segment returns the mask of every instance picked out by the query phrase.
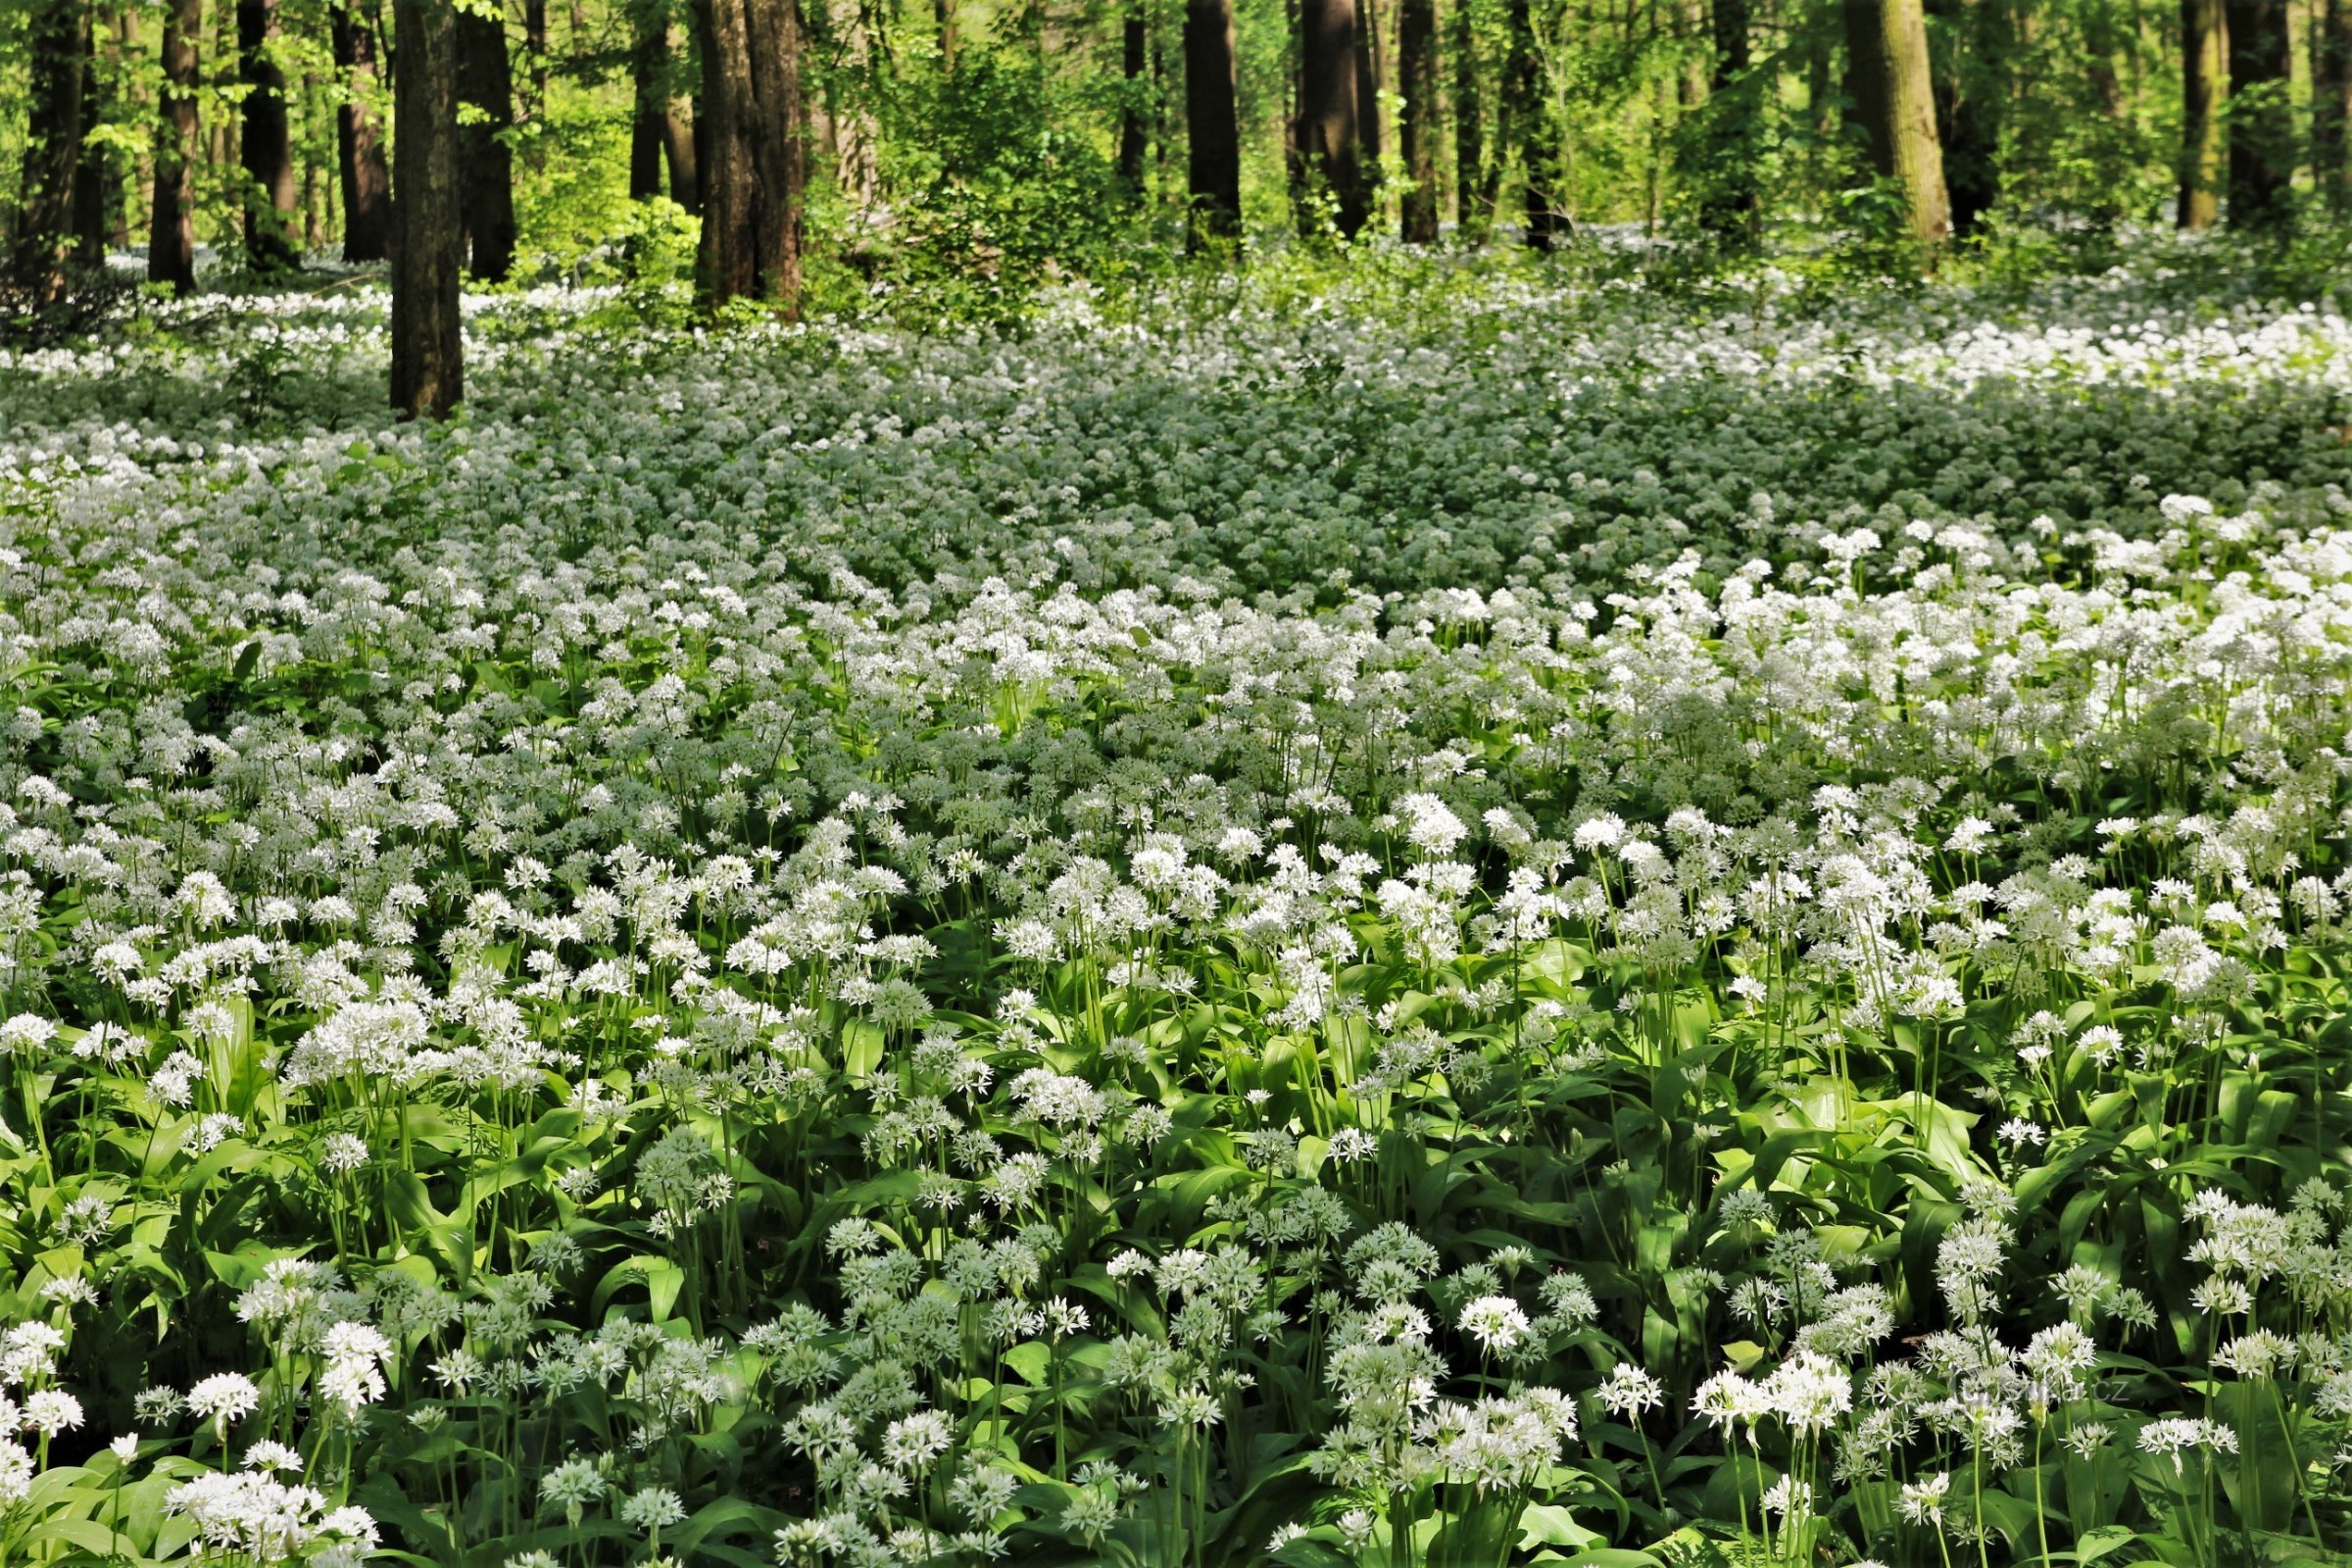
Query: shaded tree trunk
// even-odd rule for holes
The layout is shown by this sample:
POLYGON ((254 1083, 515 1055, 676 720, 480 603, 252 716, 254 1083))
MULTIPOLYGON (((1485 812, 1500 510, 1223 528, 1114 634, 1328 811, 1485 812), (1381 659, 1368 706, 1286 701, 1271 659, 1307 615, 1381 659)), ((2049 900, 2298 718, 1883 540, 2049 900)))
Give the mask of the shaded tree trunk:
POLYGON ((371 100, 378 78, 378 41, 371 26, 348 6, 338 6, 329 14, 333 47, 342 77, 342 100, 337 109, 338 172, 344 222, 343 260, 354 264, 383 261, 388 255, 390 223, 390 176, 385 156, 382 127, 371 100))
POLYGON ((548 94, 550 51, 550 35, 547 0, 524 0, 525 50, 531 93, 527 107, 528 115, 535 120, 544 117, 548 94))
POLYGON ((1381 182, 1381 163, 1384 147, 1380 88, 1386 71, 1381 42, 1381 28, 1376 0, 1355 0, 1357 15, 1355 57, 1360 157, 1368 204, 1376 199, 1381 182))
POLYGON ((2340 214, 2352 206, 2352 182, 2348 182, 2347 126, 2352 124, 2352 0, 2323 0, 2313 46, 2313 101, 2312 153, 2316 186, 2328 211, 2340 214))
POLYGON ((956 8, 957 0, 934 0, 934 14, 936 44, 943 73, 954 74, 959 50, 959 30, 956 8))
POLYGON ((247 90, 242 104, 241 164, 247 177, 243 235, 249 263, 260 270, 289 270, 299 266, 299 200, 291 143, 285 77, 270 47, 278 34, 276 0, 236 0, 240 79, 247 90))
POLYGON ((2222 0, 2181 0, 2183 132, 2179 181, 2178 224, 2183 229, 2202 230, 2218 220, 2224 165, 2225 129, 2222 119, 2225 50, 2222 0))
POLYGON ((1440 136, 1438 25, 1435 0, 1401 0, 1398 15, 1398 56, 1399 89, 1404 101, 1399 126, 1399 152, 1407 185, 1400 197, 1400 236, 1406 243, 1433 244, 1439 236, 1439 148, 1440 136))
POLYGON ((2000 124, 2005 83, 2018 39, 2010 0, 1931 0, 1929 12, 1945 23, 1949 45, 1941 70, 1935 74, 1935 100, 1953 231, 1961 235, 1972 233, 1998 197, 2000 124))
MULTIPOLYGON (((1508 12, 1508 46, 1497 108, 1497 143, 1500 148, 1518 147, 1523 172, 1524 243, 1539 251, 1549 251, 1566 224, 1558 206, 1558 136, 1542 100, 1531 0, 1510 0, 1508 12)), ((1489 180, 1500 179, 1500 157, 1489 163, 1489 180)))
POLYGON ((1197 251, 1205 243, 1235 241, 1241 234, 1240 160, 1236 85, 1235 33, 1231 0, 1188 0, 1183 32, 1188 151, 1189 245, 1197 251))
POLYGON ((513 150, 501 134, 514 124, 511 60, 503 16, 464 11, 457 20, 460 103, 479 111, 479 117, 463 117, 459 133, 463 214, 471 276, 502 281, 511 271, 517 240, 513 196, 513 150))
POLYGON ((1493 203, 1485 172, 1484 109, 1471 0, 1453 0, 1450 41, 1452 51, 1456 222, 1462 238, 1477 244, 1484 241, 1492 220, 1493 203))
POLYGON ((28 107, 19 204, 10 248, 10 281, 29 291, 37 305, 51 304, 65 292, 65 260, 72 241, 73 198, 83 139, 83 95, 87 89, 88 15, 78 0, 49 0, 32 15, 28 31, 28 107))
POLYGON ((99 66, 97 43, 100 28, 98 19, 93 16, 83 28, 83 89, 81 94, 78 147, 72 197, 73 258, 78 266, 93 268, 104 266, 111 229, 109 211, 115 180, 111 162, 97 135, 105 115, 108 92, 99 66))
POLYGON ((704 218, 700 258, 701 287, 706 302, 717 306, 740 296, 796 308, 800 286, 800 219, 803 149, 799 93, 798 18, 791 0, 704 0, 704 121, 708 126, 708 156, 704 164, 704 218))
POLYGON ((1149 66, 1149 38, 1147 19, 1141 9, 1131 4, 1123 24, 1122 51, 1123 90, 1119 154, 1120 178, 1126 189, 1140 200, 1143 191, 1148 151, 1145 87, 1149 66))
POLYGON ((1360 106, 1356 10, 1354 0, 1302 0, 1300 11, 1301 99, 1299 122, 1299 151, 1307 177, 1332 204, 1333 221, 1341 234, 1351 237, 1361 230, 1369 215, 1369 172, 1365 166, 1360 106))
POLYGON ((394 112, 400 138, 393 172, 391 273, 391 403, 407 416, 445 417, 463 395, 463 344, 460 303, 464 238, 459 158, 457 13, 449 0, 393 0, 396 55, 394 112))
POLYGON ((1911 236, 1932 251, 1949 240, 1951 216, 1936 126, 1927 36, 1920 0, 1843 0, 1854 106, 1867 135, 1872 166, 1881 176, 1892 180, 1899 191, 1911 236))
POLYGON ((1711 52, 1705 146, 1707 166, 1700 173, 1702 191, 1699 216, 1702 226, 1719 239, 1752 245, 1759 237, 1760 202, 1746 128, 1756 107, 1750 85, 1745 79, 1752 65, 1749 0, 1714 0, 1709 21, 1711 52))
POLYGON ((634 200, 649 200, 662 194, 665 168, 669 197, 690 212, 699 209, 698 143, 689 103, 677 94, 672 74, 676 40, 664 5, 641 2, 632 8, 634 114, 632 125, 630 194, 634 200))
POLYGON ((2298 157, 2292 109, 2288 98, 2289 45, 2285 0, 2230 0, 2225 9, 2225 32, 2229 63, 2227 124, 2229 214, 2232 227, 2259 229, 2278 228, 2291 217, 2291 180, 2298 157))
POLYGON ((198 42, 202 33, 202 0, 172 0, 165 20, 160 58, 162 76, 156 131, 154 186, 151 201, 148 280, 171 286, 176 295, 194 292, 192 213, 194 161, 198 150, 198 42))

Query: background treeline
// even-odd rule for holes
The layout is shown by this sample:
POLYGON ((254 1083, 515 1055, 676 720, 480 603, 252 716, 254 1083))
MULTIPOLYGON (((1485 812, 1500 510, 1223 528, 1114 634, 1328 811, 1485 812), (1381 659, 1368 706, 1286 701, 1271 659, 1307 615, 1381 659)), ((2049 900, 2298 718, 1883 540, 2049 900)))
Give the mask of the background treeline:
POLYGON ((0 25, 0 205, 7 219, 6 274, 19 306, 61 296, 74 267, 143 245, 151 278, 187 290, 199 245, 270 272, 321 253, 375 264, 401 251, 395 187, 415 189, 414 286, 453 301, 459 268, 476 279, 696 270, 707 301, 925 276, 1011 289, 1057 270, 1098 270, 1252 231, 1515 239, 1543 247, 1593 220, 1737 248, 1788 223, 1879 237, 1920 258, 1973 232, 2162 220, 2279 230, 2345 206, 2352 0, 7 0, 0 25))

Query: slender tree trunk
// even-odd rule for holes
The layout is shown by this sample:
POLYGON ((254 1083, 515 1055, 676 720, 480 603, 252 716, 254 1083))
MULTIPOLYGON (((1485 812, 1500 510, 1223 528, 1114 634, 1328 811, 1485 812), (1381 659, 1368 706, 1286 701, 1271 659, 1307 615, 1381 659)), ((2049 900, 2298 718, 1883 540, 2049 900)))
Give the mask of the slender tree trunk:
POLYGON ((1450 42, 1452 52, 1456 224, 1463 240, 1483 244, 1491 224, 1493 209, 1485 175, 1484 112, 1472 0, 1452 0, 1450 42))
MULTIPOLYGON (((672 83, 664 90, 662 136, 671 200, 692 214, 701 212, 700 151, 704 140, 695 122, 693 99, 679 94, 665 70, 664 80, 672 83)), ((666 58, 676 60, 683 38, 679 29, 672 24, 665 26, 666 58)))
POLYGON ((1299 32, 1301 68, 1300 150, 1304 171, 1316 194, 1332 202, 1334 223, 1342 235, 1352 237, 1365 223, 1369 208, 1358 96, 1355 0, 1301 0, 1299 32))
POLYGON ((709 127, 709 154, 704 166, 704 217, 700 265, 703 297, 714 307, 741 296, 796 307, 800 284, 799 229, 803 151, 798 77, 798 21, 792 0, 704 0, 704 118, 709 127))
POLYGON ((393 192, 391 349, 391 403, 407 416, 445 417, 462 396, 463 370, 461 285, 464 240, 459 156, 457 13, 450 0, 393 0, 395 31, 395 120, 399 134, 393 192))
POLYGON ((161 49, 162 89, 159 96, 148 266, 149 281, 169 285, 181 296, 194 292, 192 210, 194 162, 198 149, 198 42, 202 34, 202 0, 172 0, 165 21, 161 49))
POLYGON ((2180 227, 2194 230, 2209 228, 2218 219, 2225 158, 2225 128, 2222 116, 2226 55, 2222 0, 2181 0, 2183 127, 2178 216, 2180 227))
POLYGON ((344 221, 343 260, 355 264, 380 262, 388 256, 390 224, 390 177, 375 102, 379 73, 378 42, 372 26, 348 4, 330 11, 332 43, 342 78, 342 100, 337 109, 338 171, 344 221))
POLYGON ((665 166, 670 198, 691 212, 699 206, 699 188, 695 131, 688 103, 676 94, 672 74, 676 43, 664 5, 641 0, 630 9, 633 28, 632 72, 634 92, 629 193, 634 200, 649 200, 662 194, 665 166))
POLYGON ((1937 136, 1927 36, 1920 0, 1843 0, 1855 108, 1868 135, 1872 165, 1880 175, 1896 182, 1913 238, 1932 251, 1944 245, 1951 233, 1950 205, 1937 136))
POLYGON ((1751 246, 1759 237, 1760 201, 1746 129, 1757 108, 1756 95, 1745 78, 1752 63, 1748 0, 1713 0, 1709 22, 1711 60, 1703 135, 1697 143, 1705 149, 1705 167, 1698 172, 1700 189, 1699 216, 1702 226, 1721 241, 1751 246))
POLYGON ((1399 152, 1407 185, 1400 197, 1400 235, 1406 243, 1431 244, 1439 238, 1439 148, 1441 133, 1439 91, 1441 69, 1438 47, 1438 24, 1435 0, 1400 0, 1398 15, 1398 48, 1399 89, 1404 101, 1399 126, 1399 152))
POLYGON ((1942 20, 1949 46, 1934 79, 1937 130, 1942 149, 1953 231, 1961 235, 1971 234, 1997 198, 2000 122, 2007 78, 2016 46, 2016 30, 2008 0, 1929 0, 1929 14, 1942 20))
POLYGON ((2284 0, 2227 0, 2225 28, 2229 63, 2227 130, 2230 220, 2233 227, 2248 229, 2278 228, 2292 217, 2291 181, 2298 156, 2288 81, 2290 45, 2284 0))
POLYGON ((547 0, 524 0, 525 44, 531 96, 526 107, 529 119, 543 120, 546 110, 550 70, 551 47, 547 0))
POLYGON ((503 14, 482 15, 470 10, 461 12, 457 23, 460 105, 479 111, 479 116, 462 116, 460 134, 462 199, 471 276, 502 281, 512 270, 517 238, 513 197, 513 150, 501 134, 514 124, 512 68, 503 14))
POLYGON ((1355 56, 1360 156, 1369 217, 1370 203, 1376 201, 1381 183, 1381 164, 1384 147, 1380 93, 1386 71, 1377 0, 1355 0, 1357 15, 1355 56))
POLYGON ((97 137, 108 94, 98 52, 99 19, 92 17, 83 29, 83 89, 80 102, 79 154, 74 167, 72 202, 73 260, 81 267, 92 268, 104 266, 111 226, 108 211, 113 172, 109 156, 97 137))
POLYGON ((1241 235, 1240 161, 1236 85, 1235 30, 1231 0, 1188 0, 1183 34, 1188 149, 1189 243, 1196 251, 1204 244, 1236 241, 1241 235))
POLYGON ((248 177, 243 234, 249 263, 259 270, 290 270, 299 266, 299 200, 291 145, 286 80, 271 48, 278 34, 277 0, 236 0, 240 77, 247 90, 242 106, 241 164, 248 177))
POLYGON ((32 16, 28 31, 29 100, 19 205, 11 245, 10 281, 29 291, 36 305, 46 306, 61 297, 65 288, 65 260, 72 243, 74 190, 83 140, 83 96, 87 88, 88 16, 79 0, 47 0, 32 16))
POLYGON ((2341 214, 2352 206, 2352 182, 2348 182, 2347 127, 2352 125, 2352 0, 2323 0, 2313 46, 2313 99, 2312 153, 2316 185, 2329 212, 2341 214))
POLYGON ((1122 50, 1123 96, 1120 122, 1119 167, 1122 185, 1139 203, 1143 196, 1148 146, 1145 93, 1149 62, 1149 34, 1146 14, 1132 0, 1123 24, 1122 50))
MULTIPOLYGON (((1508 51, 1504 64, 1497 112, 1497 147, 1518 147, 1523 176, 1524 243, 1539 251, 1549 251, 1564 223, 1558 205, 1558 136, 1543 99, 1531 0, 1510 0, 1507 16, 1508 51)), ((1489 163, 1490 179, 1500 179, 1500 156, 1489 163)))
POLYGON ((955 73, 959 47, 959 29, 956 12, 956 0, 934 0, 934 15, 936 45, 943 73, 951 75, 955 73))

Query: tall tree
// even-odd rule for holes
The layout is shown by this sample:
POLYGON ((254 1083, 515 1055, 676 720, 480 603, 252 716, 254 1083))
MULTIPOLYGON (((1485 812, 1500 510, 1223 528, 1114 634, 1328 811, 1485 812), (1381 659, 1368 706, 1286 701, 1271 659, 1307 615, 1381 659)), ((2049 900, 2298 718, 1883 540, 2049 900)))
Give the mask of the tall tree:
POLYGON ((1147 16, 1138 0, 1130 0, 1122 26, 1122 71, 1123 92, 1120 122, 1119 168, 1122 185, 1139 200, 1142 196, 1148 148, 1146 83, 1149 67, 1149 37, 1147 16))
POLYGON ((2284 0, 2228 0, 2225 24, 2230 74, 2227 120, 2230 220, 2233 226, 2253 229, 2276 228, 2291 215, 2291 180, 2297 161, 2295 126, 2288 94, 2289 40, 2284 0))
POLYGON ((240 156, 246 177, 243 230, 248 261, 259 270, 290 270, 300 264, 299 197, 291 142, 286 80, 273 47, 278 35, 277 0, 236 0, 239 74, 244 89, 240 156))
POLYGON ((2348 158, 2348 128, 2352 128, 2352 0, 2322 0, 2312 49, 2313 99, 2312 155, 2317 189, 2330 211, 2340 214, 2352 206, 2352 158, 2348 158))
POLYGON ((394 116, 399 137, 393 171, 391 271, 391 402, 408 416, 445 417, 463 395, 461 278, 464 243, 459 160, 457 13, 451 0, 393 0, 395 36, 394 116))
POLYGON ((1189 242, 1194 248, 1238 239, 1241 231, 1240 150, 1237 104, 1235 28, 1231 0, 1187 0, 1183 36, 1188 151, 1189 242))
POLYGON ((1954 233, 1972 233, 1998 197, 2001 122, 2008 78, 2018 42, 2012 0, 1929 0, 1928 13, 1938 20, 1946 47, 1934 78, 1935 103, 1954 233))
POLYGON ((1547 252, 1567 223, 1560 202, 1560 136, 1545 100, 1537 51, 1531 0, 1510 0, 1507 12, 1507 46, 1497 106, 1497 155, 1488 163, 1489 201, 1500 173, 1501 150, 1517 146, 1523 170, 1524 242, 1532 248, 1547 252))
POLYGON ((2199 230, 2209 227, 2219 219, 2226 132, 2222 117, 2225 62, 2223 0, 2181 0, 2182 74, 2182 143, 2179 175, 2178 222, 2182 229, 2199 230))
POLYGON ((637 0, 629 7, 633 31, 632 70, 634 98, 629 193, 634 200, 649 200, 662 193, 665 167, 669 198, 691 212, 699 208, 697 140, 690 103, 678 93, 674 76, 676 31, 665 0, 637 0))
POLYGON ((1705 160, 1699 175, 1701 185, 1699 215, 1702 225, 1719 239, 1750 245, 1759 237, 1760 195, 1750 156, 1748 125, 1758 107, 1747 78, 1752 63, 1749 0, 1713 0, 1710 19, 1711 59, 1704 137, 1705 160))
POLYGON ((797 307, 800 285, 800 221, 804 160, 799 84, 799 24, 793 0, 703 0, 704 101, 701 118, 708 127, 708 156, 704 163, 703 224, 699 268, 704 298, 714 306, 742 296, 797 307))
POLYGON ((94 14, 83 30, 84 65, 80 114, 79 154, 74 168, 72 206, 73 258, 80 267, 103 267, 113 227, 108 212, 119 192, 114 168, 99 134, 108 108, 105 73, 101 72, 98 39, 105 25, 94 14))
POLYGON ((1362 118, 1360 112, 1356 0, 1301 0, 1299 15, 1301 88, 1298 142, 1302 164, 1311 183, 1332 203, 1333 221, 1341 234, 1351 237, 1361 230, 1369 215, 1369 172, 1365 166, 1362 118))
POLYGON ((161 46, 162 88, 158 102, 148 264, 149 281, 170 285, 179 296, 194 292, 193 173, 199 126, 197 94, 203 0, 172 0, 166 16, 161 46))
POLYGON ((343 258, 348 263, 379 262, 387 258, 390 227, 390 176, 385 155, 383 133, 374 105, 378 79, 378 41, 371 24, 349 3, 334 6, 330 12, 331 43, 342 79, 337 115, 338 172, 344 222, 343 258))
POLYGON ((1399 154, 1407 184, 1400 197, 1400 235, 1406 243, 1433 244, 1439 235, 1440 66, 1436 0, 1399 0, 1397 48, 1399 90, 1404 100, 1399 125, 1399 154))
POLYGON ((26 128, 19 202, 10 249, 9 280, 29 291, 38 306, 53 303, 66 290, 65 261, 72 244, 73 195, 83 143, 83 95, 87 86, 89 15, 81 0, 45 0, 31 16, 27 38, 29 73, 26 128))
POLYGON ((1485 113, 1480 77, 1473 0, 1453 0, 1449 39, 1453 65, 1454 180, 1457 229, 1465 240, 1483 243, 1492 216, 1492 196, 1485 173, 1485 113))
POLYGON ((1936 126, 1927 34, 1920 0, 1843 0, 1852 99, 1868 139, 1872 167, 1899 190, 1910 234, 1931 252, 1947 242, 1952 227, 1936 126))
POLYGON ((460 148, 463 217, 472 276, 502 281, 512 270, 517 235, 514 202, 513 150, 503 135, 514 123, 512 66, 502 7, 487 11, 462 10, 457 21, 459 87, 461 110, 460 148))

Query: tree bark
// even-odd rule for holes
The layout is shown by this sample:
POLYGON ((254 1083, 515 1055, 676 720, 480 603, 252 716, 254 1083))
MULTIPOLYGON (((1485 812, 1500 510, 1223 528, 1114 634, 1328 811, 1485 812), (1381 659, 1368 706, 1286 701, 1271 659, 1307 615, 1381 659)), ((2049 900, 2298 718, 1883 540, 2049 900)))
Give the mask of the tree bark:
POLYGON ((1120 120, 1119 168, 1123 187, 1139 202, 1143 194, 1148 147, 1145 93, 1149 62, 1149 34, 1146 14, 1132 3, 1123 23, 1122 51, 1122 74, 1124 93, 1120 120))
POLYGON ((338 172, 344 222, 343 259, 355 264, 384 261, 388 254, 390 223, 390 175, 386 162, 382 129, 373 102, 379 72, 377 39, 371 26, 348 4, 330 12, 332 43, 341 77, 341 99, 337 111, 338 172))
POLYGON ((449 0, 393 0, 396 49, 395 117, 400 138, 393 173, 391 282, 391 403, 407 416, 445 417, 462 396, 463 349, 460 279, 464 243, 459 164, 457 13, 449 0))
POLYGON ((1206 243, 1235 241, 1241 234, 1240 162, 1236 84, 1235 30, 1231 0, 1188 0, 1183 34, 1188 149, 1188 189, 1190 205, 1188 242, 1195 251, 1206 243))
POLYGON ((709 154, 704 166, 704 219, 700 258, 701 287, 706 302, 714 306, 749 297, 796 309, 800 287, 800 212, 804 155, 800 109, 798 18, 792 0, 703 0, 705 114, 709 131, 709 154))
POLYGON ((503 14, 487 16, 465 10, 457 20, 460 104, 479 111, 478 117, 461 117, 460 143, 463 218, 472 277, 502 281, 511 272, 517 239, 514 206, 513 148, 502 136, 514 123, 512 67, 503 14))
POLYGON ((1452 51, 1456 224, 1463 240, 1483 244, 1492 220, 1492 199, 1486 195, 1484 133, 1484 113, 1472 0, 1453 0, 1450 38, 1452 51))
POLYGON ((73 197, 83 138, 83 94, 87 90, 88 16, 79 0, 50 0, 32 15, 28 31, 29 100, 17 222, 11 243, 10 281, 30 291, 36 306, 54 303, 65 290, 65 260, 72 242, 73 197))
POLYGON ((79 267, 95 268, 104 266, 110 234, 109 207, 115 181, 110 159, 97 137, 108 97, 98 56, 99 20, 93 15, 83 28, 84 59, 77 158, 74 170, 72 202, 73 258, 79 267))
POLYGON ((249 263, 260 271, 290 270, 299 266, 299 202, 291 144, 285 77, 270 47, 278 35, 277 0, 236 0, 240 78, 247 91, 242 104, 241 164, 247 177, 243 234, 249 263))
POLYGON ((2227 128, 2230 223, 2235 228, 2258 229, 2278 228, 2291 217, 2291 180, 2298 157, 2292 109, 2288 98, 2289 45, 2285 0, 2228 0, 2224 14, 2229 66, 2227 128))
POLYGON ((1440 140, 1439 86, 1441 72, 1435 0, 1401 0, 1398 13, 1398 60, 1399 89, 1404 101, 1399 126, 1399 153, 1407 184, 1400 198, 1400 235, 1405 243, 1431 244, 1439 237, 1439 175, 1438 149, 1440 140))
POLYGON ((2324 0, 2313 48, 2313 159, 2316 186, 2328 211, 2340 214, 2352 207, 2352 180, 2348 180, 2347 127, 2352 125, 2352 0, 2324 0))
POLYGON ((936 44, 943 73, 951 75, 955 73, 959 47, 959 30, 955 0, 934 0, 934 13, 936 44))
POLYGON ((1299 147, 1306 174, 1332 204, 1334 224, 1342 235, 1351 237, 1361 230, 1369 213, 1368 172, 1364 165, 1362 130, 1358 94, 1357 22, 1354 0, 1302 0, 1300 11, 1301 94, 1299 147))
POLYGON ((633 31, 632 70, 634 96, 631 150, 630 194, 633 200, 650 200, 662 194, 665 167, 670 199, 690 212, 699 209, 697 143, 690 105, 676 93, 672 73, 676 50, 666 5, 640 0, 631 10, 633 31))
POLYGON ((1953 231, 1961 235, 1971 234, 1997 198, 2000 123, 2006 77, 2016 46, 2016 29, 2009 0, 1930 0, 1929 12, 1945 23, 1949 46, 1941 69, 1934 75, 1936 123, 1942 149, 1953 231))
POLYGON ((1925 21, 1919 0, 1844 0, 1853 99, 1868 138, 1872 165, 1879 174, 1893 181, 1900 192, 1911 236, 1933 252, 1951 236, 1951 213, 1937 135, 1925 21))
POLYGON ((170 285, 181 297, 194 292, 192 210, 194 162, 198 148, 198 41, 202 34, 202 0, 172 0, 165 21, 160 59, 163 80, 159 97, 147 276, 151 282, 170 285))
MULTIPOLYGON (((1540 251, 1549 251, 1567 223, 1558 204, 1559 141, 1552 119, 1543 104, 1531 0, 1510 0, 1507 26, 1509 43, 1500 87, 1497 116, 1497 142, 1500 148, 1518 147, 1523 174, 1524 243, 1540 251)), ((1489 180, 1499 179, 1501 158, 1489 163, 1489 180)))
POLYGON ((1706 109, 1708 167, 1702 172, 1701 225, 1722 241, 1752 245, 1759 237, 1760 201, 1746 129, 1756 107, 1745 78, 1752 65, 1749 0, 1714 0, 1709 21, 1711 59, 1706 109))
POLYGON ((2225 45, 2222 0, 2181 0, 2183 130, 2179 185, 2178 222, 2182 229, 2201 230, 2218 220, 2225 155, 2225 128, 2222 118, 2225 45))

